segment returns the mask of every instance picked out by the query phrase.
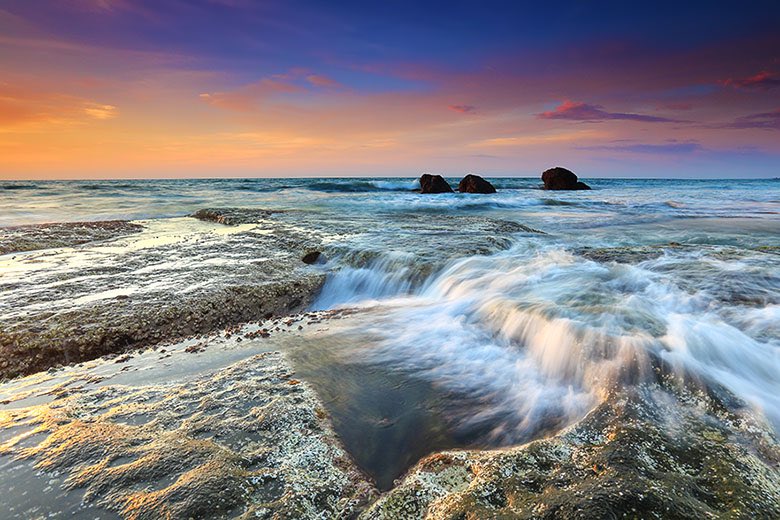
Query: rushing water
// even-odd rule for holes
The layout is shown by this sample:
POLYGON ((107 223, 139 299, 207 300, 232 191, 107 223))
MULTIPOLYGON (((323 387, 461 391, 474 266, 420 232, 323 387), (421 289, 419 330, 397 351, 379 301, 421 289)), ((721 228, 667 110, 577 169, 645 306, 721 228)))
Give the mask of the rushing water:
POLYGON ((328 402, 338 429, 355 454, 363 432, 374 430, 381 446, 373 446, 362 459, 390 467, 384 486, 418 456, 436 448, 458 445, 506 445, 525 441, 575 422, 619 385, 651 378, 659 363, 702 384, 722 386, 749 404, 777 429, 780 425, 780 182, 773 180, 587 180, 593 191, 545 192, 536 179, 492 179, 499 192, 493 195, 448 194, 420 195, 413 179, 243 179, 235 180, 7 182, 0 183, 0 225, 108 219, 160 219, 183 216, 203 207, 235 207, 283 210, 286 224, 324 229, 329 261, 320 267, 329 277, 313 308, 357 307, 362 310, 319 334, 292 340, 291 356, 328 402), (411 460, 396 460, 405 451, 411 460))

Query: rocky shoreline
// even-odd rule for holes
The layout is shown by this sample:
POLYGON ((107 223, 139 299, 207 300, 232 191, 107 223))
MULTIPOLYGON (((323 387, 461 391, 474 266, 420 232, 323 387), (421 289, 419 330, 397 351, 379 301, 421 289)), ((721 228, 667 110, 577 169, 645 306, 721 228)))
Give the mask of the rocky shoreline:
MULTIPOLYGON (((315 214, 232 208, 198 210, 191 218, 75 227, 61 241, 48 226, 15 228, 15 243, 39 245, 8 260, 15 277, 2 288, 28 292, 29 302, 0 300, 0 378, 8 379, 0 388, 0 495, 13 498, 14 516, 24 518, 43 502, 62 511, 131 518, 315 518, 412 519, 528 518, 780 518, 780 449, 773 429, 724 388, 657 363, 654 380, 638 384, 623 383, 608 390, 585 417, 564 430, 523 445, 499 449, 439 451, 423 458, 382 495, 342 444, 314 387, 300 379, 274 337, 301 335, 353 311, 298 313, 310 307, 331 273, 385 262, 415 286, 457 257, 495 252, 511 246, 510 235, 545 240, 546 234, 511 221, 470 215, 398 214, 392 222, 392 255, 372 250, 364 224, 315 214), (25 233, 54 238, 26 242, 25 233), (21 496, 22 488, 36 490, 36 497, 21 496)), ((584 247, 575 252, 586 261, 634 264, 690 247, 673 243, 641 247, 584 247)), ((735 298, 728 280, 720 283, 724 298, 735 298)), ((723 246, 716 251, 725 259, 741 253, 723 246)), ((777 251, 755 249, 769 258, 777 251)), ((758 294, 765 305, 773 296, 758 294)))
MULTIPOLYGON (((327 249, 346 264, 360 266, 375 259, 367 245, 360 244, 364 234, 358 223, 332 222, 315 214, 292 214, 276 211, 235 208, 213 208, 198 211, 190 218, 176 219, 170 230, 166 221, 148 221, 87 227, 102 230, 99 241, 82 242, 88 237, 79 234, 79 242, 48 250, 55 239, 40 244, 41 251, 31 251, 13 258, 10 268, 21 273, 14 279, 0 281, 8 296, 0 305, 0 380, 30 374, 53 367, 90 360, 108 354, 149 346, 164 341, 220 330, 241 323, 296 313, 309 307, 327 279, 325 272, 309 255, 327 249), (349 241, 325 242, 326 231, 335 228, 353 238, 349 241), (31 295, 23 302, 10 299, 13 291, 26 291, 31 295)), ((452 258, 469 254, 483 254, 509 247, 508 235, 516 232, 541 233, 513 222, 463 216, 429 216, 398 218, 397 247, 414 253, 414 270, 409 270, 410 283, 420 283, 452 258), (461 225, 462 234, 439 234, 450 229, 455 221, 461 225), (430 234, 427 241, 420 241, 420 235, 430 234)), ((46 225, 16 228, 16 243, 25 243, 26 232, 37 236, 42 228, 56 237, 55 230, 46 225)))
MULTIPOLYGON (((0 379, 30 374, 55 366, 81 362, 109 354, 152 345, 163 341, 211 332, 244 322, 297 312, 307 307, 325 280, 325 275, 306 266, 299 258, 317 239, 292 231, 268 232, 247 223, 256 223, 268 213, 248 211, 243 214, 244 227, 226 235, 209 227, 201 228, 193 218, 185 231, 159 229, 163 222, 130 223, 113 229, 135 229, 135 233, 127 242, 87 243, 81 248, 63 251, 51 250, 28 254, 11 267, 22 273, 17 279, 6 283, 4 289, 27 290, 31 295, 23 305, 9 300, 0 305, 2 312, 0 336, 0 379), (81 255, 107 259, 84 267, 81 255), (37 264, 50 264, 51 270, 37 269, 37 264)), ((225 214, 223 220, 237 217, 225 214)), ((225 225, 208 223, 218 228, 225 225)))
POLYGON ((112 511, 122 518, 308 518, 415 519, 486 518, 701 518, 706 517, 773 518, 780 514, 780 449, 770 427, 755 417, 747 406, 723 389, 687 380, 659 365, 657 382, 613 388, 585 418, 556 435, 506 449, 443 451, 425 457, 382 496, 341 445, 321 402, 307 382, 296 379, 294 369, 266 338, 329 325, 329 321, 351 313, 346 311, 298 315, 230 329, 221 333, 161 345, 124 357, 115 356, 7 382, 0 389, 0 463, 14 480, 0 479, 21 507, 27 502, 14 494, 17 485, 32 487, 38 478, 50 482, 44 494, 52 507, 91 512, 112 511), (85 489, 84 499, 72 499, 73 489, 85 489))

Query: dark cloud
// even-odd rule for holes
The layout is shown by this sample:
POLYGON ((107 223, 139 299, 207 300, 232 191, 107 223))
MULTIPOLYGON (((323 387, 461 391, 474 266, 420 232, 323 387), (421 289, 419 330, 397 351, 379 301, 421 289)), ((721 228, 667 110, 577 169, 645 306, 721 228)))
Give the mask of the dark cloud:
POLYGON ((567 100, 553 110, 544 112, 537 114, 537 118, 542 119, 554 119, 596 122, 610 120, 625 120, 645 122, 672 123, 680 123, 684 121, 662 117, 633 113, 609 112, 605 110, 602 106, 589 104, 567 100))

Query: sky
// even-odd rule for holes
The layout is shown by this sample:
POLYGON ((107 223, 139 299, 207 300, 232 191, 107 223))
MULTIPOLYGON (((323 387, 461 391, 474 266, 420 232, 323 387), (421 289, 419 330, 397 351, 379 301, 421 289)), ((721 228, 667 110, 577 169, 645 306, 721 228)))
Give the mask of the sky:
POLYGON ((721 2, 520 2, 481 1, 121 0, 0 0, 0 179, 194 177, 376 176, 414 176, 427 171, 453 176, 473 172, 489 176, 536 176, 549 166, 564 165, 582 177, 670 177, 733 178, 780 177, 780 5, 779 1, 721 2))

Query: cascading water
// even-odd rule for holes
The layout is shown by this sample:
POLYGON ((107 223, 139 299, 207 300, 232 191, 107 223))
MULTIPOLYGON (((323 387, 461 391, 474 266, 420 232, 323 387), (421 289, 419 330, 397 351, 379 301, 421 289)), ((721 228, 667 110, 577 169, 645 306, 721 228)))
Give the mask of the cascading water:
MULTIPOLYGON (((686 290, 681 288, 692 273, 689 253, 671 253, 633 265, 612 262, 598 263, 555 247, 537 252, 519 245, 509 251, 461 260, 414 288, 407 282, 408 257, 400 270, 387 260, 359 269, 336 273, 328 282, 319 301, 320 305, 366 305, 365 315, 338 326, 359 329, 372 340, 369 347, 350 352, 355 362, 376 364, 402 371, 479 405, 477 409, 450 410, 451 418, 463 435, 501 444, 523 441, 574 422, 620 385, 655 381, 660 362, 673 372, 706 385, 721 385, 761 412, 777 427, 780 423, 780 338, 771 326, 771 308, 742 313, 740 304, 725 305, 707 290, 686 290), (686 268, 678 271, 669 267, 675 263, 686 268)), ((741 279, 742 290, 752 294, 770 289, 778 281, 759 271, 741 279)), ((752 258, 741 258, 730 261, 701 262, 700 275, 714 276, 752 258)))

